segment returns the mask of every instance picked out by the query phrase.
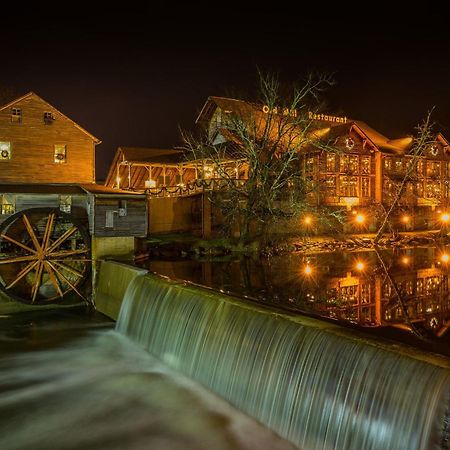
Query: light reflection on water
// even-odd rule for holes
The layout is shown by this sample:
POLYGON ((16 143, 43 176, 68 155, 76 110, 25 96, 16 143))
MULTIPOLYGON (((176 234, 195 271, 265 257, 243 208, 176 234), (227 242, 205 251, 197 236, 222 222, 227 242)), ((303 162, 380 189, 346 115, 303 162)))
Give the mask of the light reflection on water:
POLYGON ((254 297, 262 302, 367 327, 387 327, 407 330, 423 338, 432 339, 447 338, 450 321, 449 279, 450 263, 446 257, 450 254, 450 249, 433 247, 388 250, 378 252, 372 251, 323 253, 310 255, 294 253, 264 259, 240 258, 218 261, 198 260, 150 261, 146 264, 150 270, 171 277, 188 280, 234 293, 254 297))

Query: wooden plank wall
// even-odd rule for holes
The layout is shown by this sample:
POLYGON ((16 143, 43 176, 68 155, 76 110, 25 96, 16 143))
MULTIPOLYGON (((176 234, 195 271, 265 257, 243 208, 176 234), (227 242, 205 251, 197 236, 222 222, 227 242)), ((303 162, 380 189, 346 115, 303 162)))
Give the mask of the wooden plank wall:
POLYGON ((90 206, 94 200, 94 214, 90 218, 90 225, 91 233, 98 237, 123 237, 127 236, 144 237, 147 235, 147 202, 145 198, 139 199, 98 198, 90 196, 90 206), (126 202, 126 215, 122 217, 118 213, 121 202, 126 202), (108 211, 112 212, 112 227, 107 227, 107 217, 108 211))
POLYGON ((0 141, 11 142, 12 156, 10 160, 0 160, 0 182, 27 183, 89 183, 95 181, 95 148, 94 141, 74 124, 37 96, 31 95, 14 104, 14 108, 20 108, 22 112, 21 122, 13 122, 11 116, 11 107, 0 112, 0 141), (61 144, 66 145, 67 163, 59 164, 54 162, 54 144, 61 144), (44 112, 52 112, 55 118, 50 125, 44 124, 44 112))

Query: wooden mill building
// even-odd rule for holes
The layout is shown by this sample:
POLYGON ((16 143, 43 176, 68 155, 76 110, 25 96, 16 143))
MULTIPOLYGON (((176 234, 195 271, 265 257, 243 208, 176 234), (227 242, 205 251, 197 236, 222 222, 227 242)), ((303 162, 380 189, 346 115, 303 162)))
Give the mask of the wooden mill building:
POLYGON ((95 184, 95 148, 101 141, 33 92, 31 92, 0 107, 0 289, 8 296, 24 302, 44 303, 61 299, 68 293, 80 294, 80 287, 89 281, 91 261, 95 262, 105 256, 116 256, 120 254, 133 255, 136 237, 145 237, 147 233, 147 204, 145 195, 95 184))

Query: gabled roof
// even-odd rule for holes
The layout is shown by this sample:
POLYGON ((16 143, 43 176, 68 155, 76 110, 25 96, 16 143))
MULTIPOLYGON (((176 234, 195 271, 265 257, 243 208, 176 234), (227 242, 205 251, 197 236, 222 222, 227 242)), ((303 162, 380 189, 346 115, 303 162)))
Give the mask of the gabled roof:
POLYGON ((129 147, 119 146, 116 153, 117 154, 122 157, 122 161, 126 161, 153 162, 154 158, 165 156, 182 154, 182 150, 170 149, 151 148, 145 147, 129 147))
POLYGON ((214 96, 209 96, 196 120, 196 123, 202 123, 210 120, 217 107, 219 107, 224 113, 232 113, 238 114, 242 117, 249 117, 252 115, 260 113, 261 105, 257 105, 253 103, 241 100, 214 96))
POLYGON ((71 119, 61 112, 56 108, 52 105, 40 97, 34 92, 31 91, 26 94, 6 104, 7 105, 0 106, 0 111, 2 111, 13 106, 17 103, 25 99, 30 97, 34 97, 48 105, 60 115, 64 118, 70 122, 77 128, 91 138, 97 145, 101 143, 101 140, 100 140, 91 134, 71 119))
POLYGON ((181 150, 140 147, 135 147, 119 146, 117 149, 111 164, 104 184, 107 186, 109 185, 113 185, 116 177, 116 168, 119 163, 127 161, 131 163, 135 162, 152 164, 153 163, 171 163, 176 164, 185 160, 184 154, 181 150))

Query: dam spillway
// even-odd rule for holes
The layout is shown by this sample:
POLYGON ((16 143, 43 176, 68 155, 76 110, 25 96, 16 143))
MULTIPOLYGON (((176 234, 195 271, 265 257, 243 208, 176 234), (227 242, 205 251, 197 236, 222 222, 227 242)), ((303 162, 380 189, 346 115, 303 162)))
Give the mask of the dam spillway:
MULTIPOLYGON (((174 369, 198 381, 303 450, 318 449, 447 449, 448 427, 448 401, 450 382, 449 361, 445 358, 424 354, 409 348, 374 340, 336 325, 300 316, 291 316, 209 290, 170 281, 151 274, 129 272, 129 278, 116 328, 174 369)), ((118 270, 114 263, 106 263, 101 270, 101 278, 111 280, 112 271, 118 270)))

